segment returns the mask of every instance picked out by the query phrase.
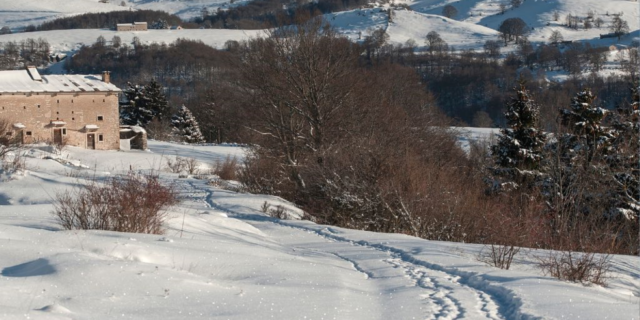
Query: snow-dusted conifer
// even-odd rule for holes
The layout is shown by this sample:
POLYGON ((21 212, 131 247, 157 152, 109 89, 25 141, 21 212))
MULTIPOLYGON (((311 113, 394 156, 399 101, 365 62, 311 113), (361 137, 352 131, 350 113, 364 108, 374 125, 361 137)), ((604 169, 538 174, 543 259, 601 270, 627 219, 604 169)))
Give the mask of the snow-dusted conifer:
POLYGON ((632 100, 631 104, 618 108, 618 113, 615 117, 612 125, 614 132, 614 137, 612 141, 612 152, 608 155, 607 160, 614 179, 615 184, 611 186, 613 206, 610 211, 613 217, 620 215, 628 220, 634 220, 640 218, 640 169, 638 165, 640 162, 640 143, 639 139, 640 131, 640 84, 636 80, 631 87, 632 100))
POLYGON ((121 106, 120 114, 121 122, 126 125, 145 126, 153 117, 153 112, 145 106, 144 91, 144 87, 128 83, 127 86, 123 91, 126 100, 121 106))
POLYGON ((144 104, 146 109, 151 110, 152 118, 158 118, 158 120, 163 120, 167 119, 170 115, 169 107, 164 93, 163 88, 159 83, 152 79, 151 82, 144 87, 144 104))
POLYGON ((507 120, 507 128, 502 129, 498 144, 492 147, 492 153, 496 159, 496 164, 503 168, 516 168, 526 170, 538 168, 541 158, 541 151, 545 143, 545 135, 538 129, 539 106, 530 98, 529 94, 522 83, 517 91, 517 97, 512 100, 507 106, 505 117, 507 120))
POLYGON ((503 188, 508 187, 518 187, 530 177, 538 176, 536 170, 539 166, 542 159, 542 151, 545 144, 545 135, 538 127, 539 107, 532 99, 524 86, 524 82, 520 82, 520 87, 515 89, 518 96, 507 104, 505 115, 507 122, 507 128, 502 129, 497 145, 492 146, 491 150, 498 167, 494 171, 495 175, 507 178, 507 182, 494 181, 494 187, 503 188))
POLYGON ((571 107, 568 109, 562 109, 560 113, 562 120, 562 124, 570 130, 570 134, 564 137, 575 153, 586 152, 587 165, 593 160, 594 156, 602 151, 606 153, 612 137, 609 130, 601 126, 601 122, 607 114, 607 110, 593 105, 595 97, 591 91, 587 89, 578 93, 571 101, 571 107))
POLYGON ((171 121, 173 126, 173 134, 180 139, 188 143, 201 143, 205 142, 205 139, 201 132, 198 124, 195 118, 189 109, 183 105, 178 112, 173 116, 171 121))

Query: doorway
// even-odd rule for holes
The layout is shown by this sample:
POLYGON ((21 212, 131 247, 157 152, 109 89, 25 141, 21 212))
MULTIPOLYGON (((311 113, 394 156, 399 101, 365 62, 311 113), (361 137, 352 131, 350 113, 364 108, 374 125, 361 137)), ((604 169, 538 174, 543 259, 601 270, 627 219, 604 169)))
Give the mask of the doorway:
POLYGON ((95 149, 95 134, 87 134, 87 149, 95 149))
POLYGON ((62 144, 63 140, 62 135, 62 129, 54 129, 53 132, 53 140, 54 144, 62 144))

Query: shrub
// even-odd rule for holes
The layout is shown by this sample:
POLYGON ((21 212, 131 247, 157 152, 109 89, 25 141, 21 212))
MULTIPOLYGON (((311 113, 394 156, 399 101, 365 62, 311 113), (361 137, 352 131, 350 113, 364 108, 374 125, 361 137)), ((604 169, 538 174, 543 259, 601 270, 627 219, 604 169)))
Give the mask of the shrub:
POLYGON ((236 180, 237 178, 238 166, 237 159, 234 157, 227 156, 225 160, 223 161, 218 160, 215 165, 214 172, 217 175, 221 178, 225 180, 236 180))
POLYGON ((511 245, 495 245, 493 244, 489 246, 489 250, 484 250, 488 248, 486 246, 483 250, 479 253, 478 260, 498 268, 508 270, 510 267, 514 258, 519 252, 522 248, 511 245))
POLYGON ((131 173, 129 175, 110 178, 104 183, 93 181, 70 192, 61 192, 56 195, 53 213, 62 227, 69 230, 79 229, 86 230, 105 230, 123 232, 160 234, 163 232, 162 225, 166 215, 166 209, 178 202, 177 195, 173 187, 162 185, 157 175, 152 174, 138 175, 131 173))
POLYGON ((185 166, 185 162, 183 158, 176 155, 173 159, 169 157, 166 160, 166 165, 170 172, 175 173, 180 173, 184 170, 185 166))
POLYGON ((262 206, 261 209, 264 213, 268 214, 270 217, 275 218, 282 220, 285 220, 290 218, 289 214, 288 214, 286 209, 282 206, 278 204, 275 208, 271 208, 271 205, 267 202, 265 201, 262 206))
POLYGON ((538 267, 542 270, 544 274, 560 279, 574 282, 598 284, 599 285, 606 285, 607 275, 611 267, 611 256, 607 254, 598 255, 594 253, 584 253, 568 251, 551 252, 548 256, 538 257, 538 267))

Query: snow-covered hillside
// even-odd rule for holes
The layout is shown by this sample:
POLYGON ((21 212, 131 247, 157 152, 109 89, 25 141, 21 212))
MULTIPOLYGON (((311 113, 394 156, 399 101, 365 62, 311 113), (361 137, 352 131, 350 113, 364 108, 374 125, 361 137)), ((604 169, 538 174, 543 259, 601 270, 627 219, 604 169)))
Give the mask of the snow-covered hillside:
POLYGON ((346 319, 637 319, 640 296, 640 257, 616 256, 609 288, 587 287, 543 277, 532 265, 530 255, 520 254, 510 272, 492 268, 476 261, 479 245, 427 241, 403 235, 365 232, 315 224, 309 221, 272 219, 259 211, 263 203, 281 204, 299 215, 293 206, 276 197, 238 193, 212 187, 205 179, 180 178, 175 174, 162 172, 162 180, 176 184, 184 201, 171 211, 165 235, 128 234, 102 231, 64 231, 51 216, 53 195, 72 189, 84 175, 102 177, 125 172, 161 168, 166 158, 177 154, 209 164, 228 155, 243 157, 242 148, 226 146, 191 146, 150 141, 150 152, 89 151, 70 147, 60 161, 42 158, 46 152, 36 148, 28 152, 26 174, 2 175, 0 190, 0 319, 346 319))
MULTIPOLYGON (((28 25, 37 25, 43 22, 66 16, 70 16, 85 13, 133 10, 144 10, 142 9, 165 11, 177 15, 186 20, 200 15, 203 7, 213 11, 219 7, 226 7, 230 5, 228 0, 110 0, 105 3, 101 3, 97 0, 21 0, 17 1, 0 1, 0 26, 6 26, 18 30, 28 25)), ((244 1, 234 1, 234 5, 241 5, 244 1)))

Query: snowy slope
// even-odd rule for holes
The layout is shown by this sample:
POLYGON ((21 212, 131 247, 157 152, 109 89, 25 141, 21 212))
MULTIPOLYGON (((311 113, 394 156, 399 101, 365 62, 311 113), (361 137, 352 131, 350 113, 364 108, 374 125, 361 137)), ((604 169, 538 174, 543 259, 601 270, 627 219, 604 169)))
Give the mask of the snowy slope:
MULTIPOLYGON (((0 1, 0 26, 8 26, 14 29, 20 29, 30 24, 37 25, 43 22, 62 17, 86 13, 131 10, 154 10, 165 11, 177 15, 186 20, 200 15, 203 7, 214 12, 219 6, 224 8, 230 5, 228 0, 124 0, 126 6, 121 6, 122 0, 109 0, 110 3, 98 3, 98 0, 20 0, 18 1, 0 1)), ((246 1, 236 1, 233 5, 240 5, 246 1)))
POLYGON ((389 24, 387 31, 390 37, 391 42, 401 44, 405 43, 407 40, 412 39, 420 45, 424 45, 424 40, 429 32, 434 31, 438 33, 451 46, 455 47, 456 50, 481 48, 487 40, 494 40, 499 36, 497 31, 470 23, 457 21, 436 15, 423 14, 413 11, 399 10, 395 10, 394 15, 393 22, 389 24))
POLYGON ((30 151, 25 175, 4 176, 0 188, 0 319, 346 319, 632 319, 638 315, 640 257, 615 256, 614 277, 609 288, 589 287, 557 281, 540 275, 527 255, 519 256, 511 272, 488 267, 476 261, 477 245, 427 241, 403 235, 372 233, 319 225, 305 221, 271 219, 259 211, 262 203, 287 204, 280 199, 268 196, 235 193, 207 185, 206 180, 178 179, 176 174, 162 173, 162 178, 177 185, 185 202, 172 210, 165 235, 128 234, 100 231, 63 231, 50 216, 52 194, 68 190, 81 181, 81 175, 104 176, 132 170, 159 169, 165 157, 174 154, 195 158, 208 163, 232 155, 242 157, 244 151, 236 147, 212 146, 196 147, 150 141, 150 152, 89 151, 70 147, 64 158, 92 169, 84 169, 37 157, 46 153, 39 150, 30 151))
POLYGON ((120 10, 129 10, 127 8, 116 5, 116 0, 108 4, 102 3, 98 3, 98 0, 28 0, 10 1, 0 1, 0 26, 8 26, 13 29, 18 29, 26 27, 28 25, 36 25, 61 17, 86 13, 115 11, 120 10))

